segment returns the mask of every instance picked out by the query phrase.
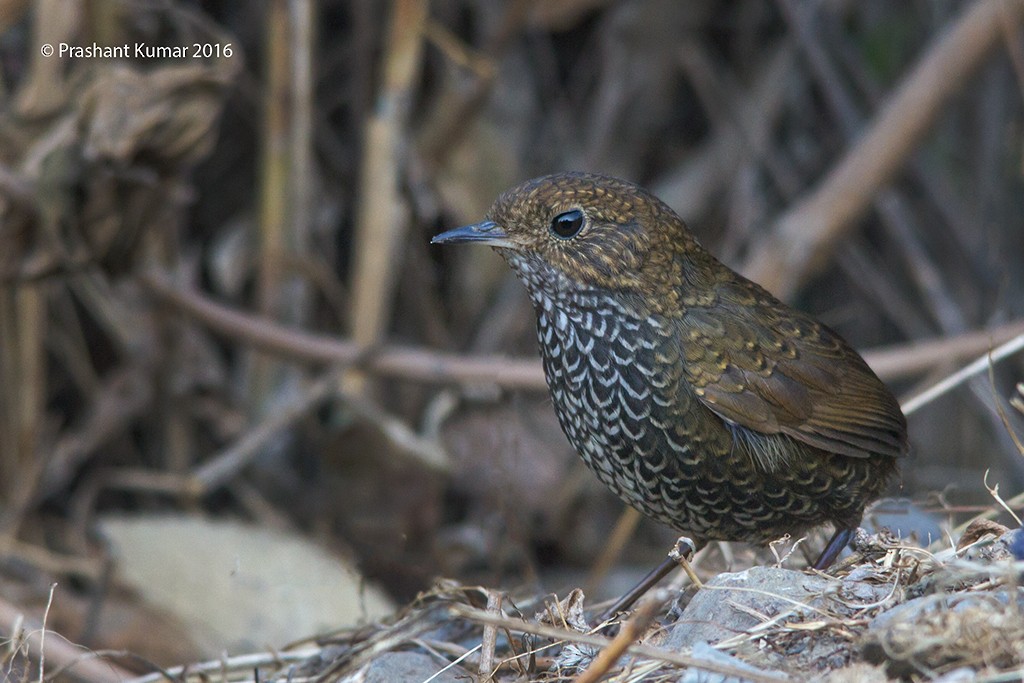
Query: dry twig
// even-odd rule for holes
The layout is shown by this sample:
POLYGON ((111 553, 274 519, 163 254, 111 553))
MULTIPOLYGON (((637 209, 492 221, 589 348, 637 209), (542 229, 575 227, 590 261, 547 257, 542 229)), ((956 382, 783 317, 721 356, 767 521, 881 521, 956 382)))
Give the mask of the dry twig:
POLYGON ((880 112, 869 129, 823 181, 802 200, 777 219, 770 235, 753 252, 754 256, 741 271, 782 298, 790 298, 799 285, 821 269, 838 238, 865 209, 879 188, 889 180, 920 140, 945 101, 960 88, 1004 35, 1004 23, 1011 15, 1017 24, 1024 13, 1024 0, 981 0, 970 5, 952 27, 937 38, 880 112))
MULTIPOLYGON (((512 389, 545 390, 546 385, 539 362, 498 356, 471 356, 414 348, 383 345, 371 351, 350 342, 280 326, 215 302, 197 292, 176 288, 160 276, 146 275, 141 278, 142 283, 163 302, 186 312, 220 334, 236 338, 270 352, 286 355, 299 362, 325 363, 356 366, 364 370, 417 382, 438 383, 493 384, 512 389)), ((955 337, 883 348, 862 353, 882 379, 894 379, 914 375, 962 357, 975 355, 995 345, 1024 333, 1024 322, 1016 322, 986 331, 978 331, 955 337)))
MULTIPOLYGON (((427 0, 393 0, 381 88, 373 113, 366 124, 356 226, 354 268, 352 283, 352 336, 357 343, 366 346, 379 343, 385 333, 393 303, 394 291, 401 262, 401 244, 409 223, 409 212, 401 192, 402 165, 407 153, 408 122, 416 76, 420 68, 424 29, 428 13, 427 0)), ((357 392, 363 382, 353 375, 349 387, 357 392)))

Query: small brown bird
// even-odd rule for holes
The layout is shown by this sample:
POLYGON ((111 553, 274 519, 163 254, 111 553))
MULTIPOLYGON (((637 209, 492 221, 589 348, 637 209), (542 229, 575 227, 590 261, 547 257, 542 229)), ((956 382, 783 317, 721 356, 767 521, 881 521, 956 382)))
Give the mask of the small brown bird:
POLYGON ((827 522, 837 530, 814 566, 824 569, 834 561, 861 521, 865 506, 880 495, 907 449, 906 421, 896 400, 858 354, 831 328, 788 306, 718 261, 700 245, 681 219, 668 206, 638 186, 614 178, 582 173, 564 173, 532 179, 500 195, 483 222, 436 235, 434 243, 477 242, 493 246, 527 287, 537 315, 539 341, 546 378, 561 427, 579 455, 622 500, 672 528, 692 534, 698 546, 714 539, 762 544, 827 522))

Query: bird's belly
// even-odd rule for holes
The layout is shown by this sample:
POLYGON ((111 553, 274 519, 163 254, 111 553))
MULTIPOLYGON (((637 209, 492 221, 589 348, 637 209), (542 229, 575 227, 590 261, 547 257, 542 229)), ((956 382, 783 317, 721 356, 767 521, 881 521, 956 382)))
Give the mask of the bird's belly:
POLYGON ((655 330, 644 330, 643 324, 618 321, 581 329, 556 313, 540 316, 538 329, 547 381, 561 427, 576 451, 602 481, 625 502, 658 521, 703 540, 741 540, 760 544, 826 521, 858 523, 863 506, 864 486, 872 478, 869 462, 832 456, 836 466, 811 466, 799 458, 829 458, 825 454, 799 449, 793 462, 776 472, 764 471, 734 437, 733 430, 699 401, 677 365, 668 362, 655 330))
MULTIPOLYGON (((625 390, 596 378, 579 383, 563 382, 549 374, 549 383, 557 416, 564 432, 576 451, 603 483, 625 502, 647 515, 672 527, 703 538, 709 535, 717 538, 728 531, 716 531, 724 522, 719 520, 733 512, 735 521, 740 527, 749 516, 749 527, 755 526, 753 517, 738 511, 736 507, 752 507, 740 490, 727 484, 726 471, 738 472, 743 468, 726 462, 711 462, 704 454, 702 444, 682 434, 670 435, 669 431, 656 426, 648 408, 639 408, 623 396, 625 390)), ((603 379, 615 376, 610 371, 603 379)), ((746 534, 734 533, 738 539, 746 534)))

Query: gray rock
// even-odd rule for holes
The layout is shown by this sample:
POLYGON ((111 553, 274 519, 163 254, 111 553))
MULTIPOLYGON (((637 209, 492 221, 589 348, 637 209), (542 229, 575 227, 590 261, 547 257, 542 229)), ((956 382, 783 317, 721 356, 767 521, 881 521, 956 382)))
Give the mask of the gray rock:
POLYGON ((674 650, 688 648, 702 642, 714 644, 750 630, 762 622, 753 613, 770 618, 783 612, 804 610, 800 605, 824 593, 831 582, 824 578, 784 569, 757 567, 738 573, 723 573, 716 576, 696 593, 677 622, 672 627, 664 646, 674 650))
MULTIPOLYGON (((750 672, 758 675, 758 680, 763 680, 764 676, 771 676, 777 673, 763 670, 753 666, 737 658, 720 651, 705 643, 698 643, 692 647, 691 656, 715 664, 724 664, 750 672)), ((678 680, 679 683, 745 683, 751 679, 727 675, 690 666, 678 680)), ((778 674, 780 681, 789 679, 784 674, 778 674)))
MULTIPOLYGON (((407 682, 416 683, 429 679, 445 666, 429 655, 415 652, 391 652, 383 655, 372 662, 365 671, 364 683, 402 683, 407 682)), ((431 683, 463 683, 474 678, 466 670, 458 666, 453 666, 432 679, 431 683)))
POLYGON ((848 642, 827 630, 789 631, 781 638, 761 638, 757 634, 762 624, 776 620, 791 622, 812 621, 822 617, 818 610, 842 617, 856 613, 860 605, 871 605, 883 599, 891 591, 889 586, 858 581, 846 581, 784 569, 756 567, 743 572, 718 575, 695 595, 676 623, 670 629, 663 647, 677 651, 691 648, 700 643, 725 643, 743 660, 765 669, 774 669, 803 674, 839 669, 849 663, 851 656, 848 642))
POLYGON ((960 667, 949 672, 939 677, 934 679, 933 683, 969 683, 977 680, 977 672, 973 669, 969 667, 960 667))

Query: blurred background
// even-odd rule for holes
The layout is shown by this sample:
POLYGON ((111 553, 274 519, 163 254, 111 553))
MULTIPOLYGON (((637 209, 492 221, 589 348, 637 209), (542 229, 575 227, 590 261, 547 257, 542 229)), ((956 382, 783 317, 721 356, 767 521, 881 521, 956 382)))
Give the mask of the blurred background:
MULTIPOLYGON (((16 614, 39 622, 56 581, 48 623, 71 640, 96 648, 125 648, 167 665, 233 646, 276 644, 389 611, 443 577, 531 594, 586 586, 605 598, 660 560, 677 534, 648 521, 635 522, 574 455, 558 428, 540 373, 532 310, 520 284, 489 249, 430 247, 432 234, 481 219, 497 193, 529 177, 560 170, 601 171, 643 184, 674 208, 715 255, 845 335, 901 397, 909 397, 1024 330, 1024 40, 1021 2, 912 1, 514 0, 263 0, 0 0, 0 633, 10 638, 16 614), (250 596, 227 608, 195 593, 244 562, 282 561, 283 605, 250 596), (299 586, 321 584, 332 563, 351 579, 356 602, 310 621, 289 621, 299 586), (245 639, 198 609, 236 613, 254 604, 272 612, 242 620, 245 639), (256 623, 286 622, 285 631, 258 631, 256 623)), ((1024 489, 1022 363, 1019 353, 909 415, 912 451, 885 511, 917 519, 907 528, 948 528, 994 505, 986 484, 1008 500, 1024 489)), ((739 566, 772 557, 741 545, 708 550, 707 568, 739 566)))

